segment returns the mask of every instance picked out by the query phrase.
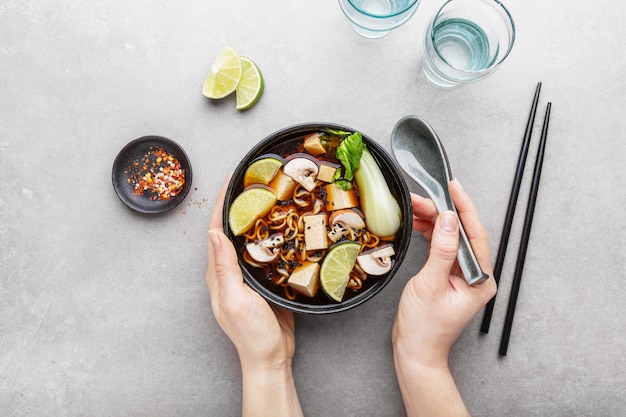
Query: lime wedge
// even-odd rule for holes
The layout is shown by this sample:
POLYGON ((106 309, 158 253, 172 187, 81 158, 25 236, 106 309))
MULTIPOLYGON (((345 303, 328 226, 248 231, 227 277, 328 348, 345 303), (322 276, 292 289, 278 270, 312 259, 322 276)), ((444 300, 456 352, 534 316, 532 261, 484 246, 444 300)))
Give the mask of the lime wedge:
POLYGON ((332 299, 338 302, 342 302, 346 287, 349 281, 351 272, 355 264, 358 255, 360 251, 360 244, 355 242, 347 242, 335 246, 330 249, 323 260, 320 271, 320 283, 325 293, 332 299))
POLYGON ((237 110, 243 110, 248 109, 254 105, 260 98, 263 92, 264 86, 264 80, 261 72, 257 65, 250 59, 242 56, 241 58, 242 74, 236 89, 237 110))
POLYGON ((275 194, 267 189, 259 187, 255 188, 250 188, 242 192, 232 203, 229 210, 228 220, 231 231, 236 236, 240 236, 249 230, 254 224, 256 220, 266 215, 277 201, 275 194))
POLYGON ((204 83, 203 90, 203 95, 208 98, 215 99, 223 98, 236 90, 238 84, 241 78, 242 72, 242 65, 241 60, 235 51, 229 47, 224 47, 219 53, 212 65, 209 73, 204 83))
POLYGON ((244 187, 247 187, 253 184, 261 184, 268 185, 282 165, 282 161, 272 157, 268 157, 256 161, 249 166, 244 175, 244 187))

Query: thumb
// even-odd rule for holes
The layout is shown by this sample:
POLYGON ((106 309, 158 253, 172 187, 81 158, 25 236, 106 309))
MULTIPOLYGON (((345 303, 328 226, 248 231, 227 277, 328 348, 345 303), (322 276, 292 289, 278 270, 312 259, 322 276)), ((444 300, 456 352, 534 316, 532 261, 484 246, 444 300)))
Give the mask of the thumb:
POLYGON ((234 246, 222 232, 218 230, 209 230, 209 265, 207 277, 210 292, 213 288, 217 292, 225 291, 226 292, 231 291, 241 285, 243 281, 234 246))
POLYGON ((429 256, 423 269, 424 275, 436 286, 442 286, 447 285, 449 276, 456 259, 459 245, 459 235, 458 216, 452 211, 448 210, 443 212, 438 216, 433 231, 429 256))

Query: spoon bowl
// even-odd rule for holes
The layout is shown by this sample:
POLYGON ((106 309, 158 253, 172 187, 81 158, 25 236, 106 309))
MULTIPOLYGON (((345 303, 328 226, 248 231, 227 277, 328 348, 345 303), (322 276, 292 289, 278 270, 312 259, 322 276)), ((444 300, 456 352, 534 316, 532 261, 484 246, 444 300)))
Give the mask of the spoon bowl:
MULTIPOLYGON (((391 140, 391 146, 394 157, 406 174, 420 185, 433 201, 438 212, 440 213, 447 210, 457 211, 450 196, 448 186, 452 176, 447 156, 444 148, 434 129, 423 118, 412 116, 406 116, 399 120, 392 131, 391 140)), ((475 256, 461 222, 459 222, 460 234, 459 248, 457 258, 462 272, 468 284, 475 285, 487 279, 488 275, 482 271, 475 256)))

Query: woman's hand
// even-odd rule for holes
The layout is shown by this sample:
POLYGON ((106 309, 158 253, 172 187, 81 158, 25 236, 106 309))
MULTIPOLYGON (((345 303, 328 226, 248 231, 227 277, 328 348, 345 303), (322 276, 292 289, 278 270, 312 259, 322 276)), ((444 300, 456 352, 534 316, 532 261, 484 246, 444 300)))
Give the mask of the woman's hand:
POLYGON ((222 212, 228 180, 223 186, 215 205, 208 232, 208 264, 206 280, 209 289, 213 313, 218 323, 236 347, 241 362, 243 379, 243 415, 297 416, 302 414, 293 381, 291 364, 295 351, 294 315, 288 311, 269 305, 263 298, 244 283, 235 248, 224 233, 222 225, 222 212))
POLYGON ((472 201, 456 180, 450 182, 450 192, 466 232, 481 268, 490 275, 489 279, 475 286, 468 285, 462 275, 456 260, 459 242, 458 217, 453 211, 445 211, 438 216, 432 200, 412 195, 413 217, 413 229, 421 232, 430 243, 429 257, 422 270, 407 283, 401 297, 392 333, 395 363, 408 415, 463 415, 467 413, 448 369, 448 357, 451 347, 462 331, 489 299, 495 295, 496 287, 491 266, 488 237, 472 201), (433 406, 431 410, 420 408, 428 403, 433 406))

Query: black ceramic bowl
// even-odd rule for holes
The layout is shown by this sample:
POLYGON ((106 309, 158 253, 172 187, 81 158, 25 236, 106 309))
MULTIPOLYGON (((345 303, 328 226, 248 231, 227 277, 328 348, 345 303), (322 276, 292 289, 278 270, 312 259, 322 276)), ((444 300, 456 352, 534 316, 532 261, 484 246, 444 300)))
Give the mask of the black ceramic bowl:
POLYGON ((247 167, 259 157, 266 154, 277 154, 284 157, 297 151, 305 136, 328 128, 352 132, 359 131, 348 127, 330 123, 308 123, 288 127, 271 134, 252 148, 239 164, 233 174, 226 192, 223 216, 223 225, 225 233, 233 243, 237 251, 244 280, 266 300, 279 306, 298 313, 323 314, 345 311, 361 304, 370 299, 380 292, 393 277, 400 266, 409 246, 412 226, 412 213, 409 190, 397 164, 383 148, 375 141, 361 132, 364 141, 368 149, 381 168, 391 192, 395 196, 402 211, 403 221, 394 241, 395 254, 392 269, 384 275, 377 277, 369 276, 363 284, 363 288, 357 292, 347 290, 342 302, 337 302, 330 299, 320 287, 313 299, 299 294, 295 300, 286 299, 282 288, 266 278, 263 269, 251 266, 242 259, 245 248, 245 238, 241 236, 234 236, 228 225, 228 214, 231 203, 244 190, 243 181, 247 167))

